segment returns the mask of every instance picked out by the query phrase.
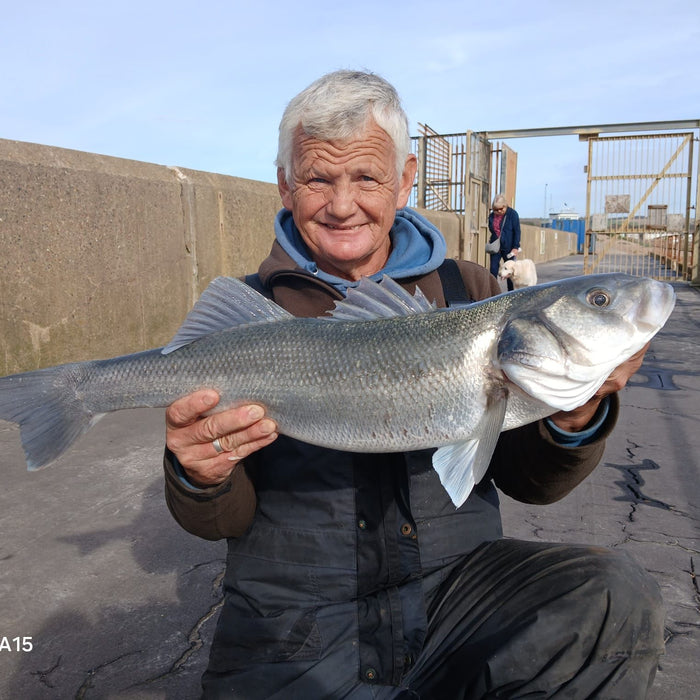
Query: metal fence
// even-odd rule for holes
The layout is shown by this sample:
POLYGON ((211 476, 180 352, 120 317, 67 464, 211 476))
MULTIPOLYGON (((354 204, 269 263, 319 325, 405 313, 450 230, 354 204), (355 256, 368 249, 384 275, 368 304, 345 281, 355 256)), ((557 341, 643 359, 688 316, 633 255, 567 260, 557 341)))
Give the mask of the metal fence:
POLYGON ((586 242, 584 248, 584 272, 617 271, 669 280, 689 280, 693 262, 694 221, 691 217, 693 166, 693 133, 661 134, 589 138, 586 219, 586 242))
POLYGON ((511 192, 510 200, 514 201, 517 154, 503 143, 492 146, 493 139, 575 134, 589 143, 585 228, 585 240, 579 242, 584 254, 584 272, 625 272, 662 279, 690 281, 700 285, 698 223, 692 198, 700 199, 699 167, 693 148, 700 120, 687 120, 529 129, 439 134, 426 125, 419 124, 420 135, 412 138, 412 151, 418 158, 418 174, 408 205, 456 213, 464 218, 459 250, 462 257, 483 262, 490 200, 498 191, 511 192), (601 137, 601 133, 636 134, 601 137))

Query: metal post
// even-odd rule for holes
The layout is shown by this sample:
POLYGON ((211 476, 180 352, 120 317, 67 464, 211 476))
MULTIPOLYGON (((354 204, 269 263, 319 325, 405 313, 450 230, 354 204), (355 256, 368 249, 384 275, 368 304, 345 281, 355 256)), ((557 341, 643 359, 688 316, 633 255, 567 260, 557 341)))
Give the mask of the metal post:
POLYGON ((462 259, 472 260, 471 250, 472 246, 472 233, 471 226, 472 204, 471 175, 472 131, 467 131, 465 141, 465 160, 463 172, 464 182, 464 204, 463 219, 461 228, 460 255, 462 259))
POLYGON ((592 165, 592 146, 593 138, 588 138, 588 159, 586 172, 587 176, 586 211, 585 217, 584 250, 584 274, 589 274, 593 269, 593 261, 592 257, 594 253, 593 246, 592 215, 590 208, 591 202, 591 187, 592 165))
POLYGON ((694 210, 694 224, 693 247, 692 269, 691 276, 691 284, 694 286, 700 286, 700 217, 698 214, 698 210, 700 203, 700 158, 698 156, 696 166, 696 192, 694 210))
POLYGON ((688 264, 689 257, 690 219, 690 214, 692 206, 691 198, 692 196, 692 179, 694 148, 694 138, 692 135, 689 140, 688 149, 688 169, 686 199, 685 230, 683 248, 681 252, 683 257, 682 262, 683 279, 687 280, 691 280, 691 270, 688 264))
POLYGON ((417 149, 418 153, 418 173, 416 205, 420 208, 425 208, 426 204, 426 178, 427 156, 427 136, 420 136, 418 139, 418 145, 417 149))

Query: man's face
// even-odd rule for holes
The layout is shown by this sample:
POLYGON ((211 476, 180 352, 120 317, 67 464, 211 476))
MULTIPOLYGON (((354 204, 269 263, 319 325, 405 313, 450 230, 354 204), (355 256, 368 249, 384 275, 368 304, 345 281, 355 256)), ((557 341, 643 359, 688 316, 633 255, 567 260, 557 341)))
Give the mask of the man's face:
POLYGON ((389 135, 372 121, 363 133, 348 141, 321 141, 307 135, 299 128, 296 133, 293 148, 291 184, 287 183, 282 170, 278 168, 278 184, 284 207, 292 211, 294 220, 314 260, 322 271, 355 281, 364 275, 371 275, 384 267, 391 249, 389 234, 397 209, 406 206, 416 170, 415 156, 409 155, 402 176, 397 177, 394 145, 389 135))

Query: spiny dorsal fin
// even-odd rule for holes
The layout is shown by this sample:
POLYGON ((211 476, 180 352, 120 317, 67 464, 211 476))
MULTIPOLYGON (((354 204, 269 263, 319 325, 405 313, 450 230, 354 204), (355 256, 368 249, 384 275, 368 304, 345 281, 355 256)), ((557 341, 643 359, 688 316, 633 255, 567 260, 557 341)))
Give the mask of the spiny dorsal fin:
POLYGON ((238 279, 229 277, 218 277, 212 281, 204 291, 171 341, 163 348, 162 353, 167 354, 196 340, 212 333, 247 324, 273 322, 293 318, 292 315, 270 300, 266 298, 238 279))
POLYGON ((435 310, 435 304, 429 302, 418 286, 413 296, 390 277, 385 276, 378 284, 366 277, 361 279, 357 287, 349 288, 345 299, 336 302, 335 309, 330 312, 332 320, 370 320, 380 318, 390 318, 426 312, 435 310))

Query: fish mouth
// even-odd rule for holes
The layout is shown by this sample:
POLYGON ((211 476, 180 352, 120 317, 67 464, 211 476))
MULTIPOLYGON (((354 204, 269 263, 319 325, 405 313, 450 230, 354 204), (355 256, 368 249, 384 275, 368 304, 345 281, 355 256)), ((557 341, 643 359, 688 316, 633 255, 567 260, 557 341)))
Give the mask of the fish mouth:
POLYGON ((676 297, 673 287, 667 283, 649 279, 649 284, 643 289, 641 303, 633 305, 623 317, 630 323, 636 326, 641 334, 652 334, 665 324, 674 309, 676 297))

